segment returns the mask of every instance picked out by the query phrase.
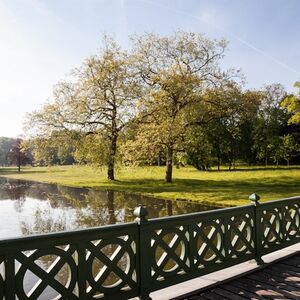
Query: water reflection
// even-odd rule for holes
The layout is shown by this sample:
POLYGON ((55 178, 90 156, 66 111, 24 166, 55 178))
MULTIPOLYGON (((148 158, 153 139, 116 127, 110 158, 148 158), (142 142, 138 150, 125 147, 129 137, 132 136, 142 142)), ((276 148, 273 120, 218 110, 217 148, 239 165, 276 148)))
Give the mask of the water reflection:
POLYGON ((49 184, 45 184, 20 180, 12 180, 5 178, 0 178, 0 238, 11 236, 24 235, 84 228, 117 223, 129 222, 134 220, 133 211, 136 206, 143 205, 147 207, 149 212, 149 218, 168 216, 206 210, 214 208, 181 201, 173 201, 117 192, 92 189, 76 188, 49 184), (6 213, 10 215, 9 220, 5 217, 6 213))
MULTIPOLYGON (((0 238, 50 232, 70 230, 132 221, 134 220, 133 211, 138 205, 145 205, 148 209, 150 218, 174 215, 210 209, 212 208, 186 202, 164 200, 129 194, 110 191, 103 191, 92 189, 74 188, 56 185, 44 184, 19 180, 11 180, 0 177, 0 238)), ((35 262, 40 268, 49 272, 60 258, 55 254, 38 255, 38 252, 33 252, 35 262)), ((30 294, 41 280, 30 271, 26 271, 23 282, 25 292, 30 294)), ((55 275, 55 280, 67 285, 70 269, 66 263, 55 275)), ((58 293, 46 285, 39 298, 47 300, 59 297, 58 293)), ((110 244, 101 248, 101 252, 111 259, 120 244, 110 244)), ((97 276, 104 268, 103 263, 94 258, 92 266, 93 275, 97 276)), ((119 280, 115 273, 111 272, 103 283, 104 286, 113 284, 119 280)), ((118 260, 118 267, 125 272, 128 264, 128 258, 125 254, 118 260)), ((162 238, 168 243, 172 240, 173 236, 166 235, 162 238)), ((171 268, 172 264, 168 261, 165 268, 171 268)), ((68 245, 63 245, 55 248, 64 249, 68 245)), ((157 258, 161 257, 162 253, 156 252, 157 258)), ((17 269, 23 267, 17 264, 17 269)), ((31 255, 25 251, 25 255, 31 255)))

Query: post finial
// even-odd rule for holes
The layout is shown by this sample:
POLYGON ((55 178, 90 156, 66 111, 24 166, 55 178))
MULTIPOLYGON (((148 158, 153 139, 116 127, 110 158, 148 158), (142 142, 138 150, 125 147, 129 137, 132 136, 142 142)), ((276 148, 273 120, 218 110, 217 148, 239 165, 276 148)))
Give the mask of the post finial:
POLYGON ((148 210, 145 207, 141 206, 140 206, 135 208, 133 213, 136 218, 137 221, 142 222, 147 221, 148 210))
POLYGON ((256 204, 259 204, 260 196, 255 193, 254 193, 249 196, 249 200, 250 200, 256 204))

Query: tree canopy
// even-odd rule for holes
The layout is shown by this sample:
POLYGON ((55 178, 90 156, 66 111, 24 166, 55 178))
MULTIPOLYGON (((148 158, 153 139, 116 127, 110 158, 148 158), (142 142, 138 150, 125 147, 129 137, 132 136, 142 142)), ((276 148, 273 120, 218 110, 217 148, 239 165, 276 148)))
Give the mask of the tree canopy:
MULTIPOLYGON (((209 170, 212 165, 228 164, 230 170, 239 161, 249 164, 287 162, 297 159, 300 139, 297 125, 290 124, 300 124, 300 94, 288 95, 281 84, 268 85, 259 90, 245 90, 243 84, 244 78, 238 70, 221 68, 221 64, 227 45, 225 40, 212 40, 199 33, 179 31, 171 35, 165 36, 149 33, 132 36, 132 47, 125 52, 111 37, 104 36, 102 46, 96 55, 88 57, 79 67, 72 70, 68 78, 59 82, 54 88, 52 100, 44 105, 42 109, 31 113, 27 120, 30 136, 29 144, 36 164, 44 165, 77 163, 103 165, 107 166, 107 179, 115 180, 115 163, 142 165, 166 165, 165 182, 171 182, 173 165, 193 164, 198 169, 209 170)), ((300 89, 300 82, 295 85, 300 89)))

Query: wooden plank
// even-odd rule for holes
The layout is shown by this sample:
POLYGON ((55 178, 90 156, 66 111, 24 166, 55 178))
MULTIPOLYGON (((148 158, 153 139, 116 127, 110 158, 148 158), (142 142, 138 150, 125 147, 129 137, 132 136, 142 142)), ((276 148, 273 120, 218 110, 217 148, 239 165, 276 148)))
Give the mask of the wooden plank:
POLYGON ((289 299, 299 300, 300 298, 300 294, 296 295, 290 291, 281 286, 276 282, 269 280, 271 278, 257 274, 253 274, 251 275, 250 275, 246 278, 252 279, 259 283, 260 282, 263 286, 273 290, 284 295, 285 296, 289 299))
POLYGON ((230 282, 230 284, 237 287, 238 288, 240 288, 247 291, 247 292, 252 293, 256 295, 261 299, 266 299, 256 293, 258 289, 259 290, 261 290, 257 288, 249 285, 250 284, 245 284, 239 280, 235 280, 235 281, 230 282))
POLYGON ((254 284, 254 285, 248 282, 246 283, 240 281, 242 280, 237 280, 230 283, 235 286, 236 286, 256 295, 257 298, 260 299, 264 299, 268 298, 272 299, 277 298, 275 299, 286 299, 285 297, 281 297, 281 298, 279 294, 271 290, 268 290, 264 289, 256 284, 254 284))
POLYGON ((297 292, 300 292, 300 287, 294 284, 294 282, 287 281, 285 277, 281 277, 273 274, 271 275, 269 274, 267 270, 266 271, 262 270, 262 274, 265 274, 267 276, 271 276, 280 286, 284 286, 289 289, 293 290, 297 292))
POLYGON ((277 299, 289 299, 281 292, 277 290, 272 286, 271 286, 266 283, 261 283, 251 279, 247 278, 240 278, 242 279, 238 279, 242 282, 249 285, 251 288, 251 286, 257 288, 256 294, 272 299, 276 298, 277 299))
POLYGON ((271 276, 273 276, 285 283, 288 284, 292 285, 292 286, 300 288, 300 275, 298 276, 294 274, 290 274, 286 272, 283 273, 283 272, 280 273, 279 271, 275 272, 274 270, 264 270, 261 272, 269 274, 271 276))
POLYGON ((300 268, 300 256, 296 255, 296 256, 289 258, 284 261, 287 264, 292 265, 300 268))
POLYGON ((200 296, 199 300, 203 299, 214 300, 221 300, 228 299, 228 298, 221 296, 217 294, 212 293, 211 291, 198 295, 200 296))
POLYGON ((191 300, 205 299, 216 300, 227 299, 234 300, 251 299, 255 300, 272 299, 280 300, 287 299, 300 300, 300 255, 298 254, 294 256, 263 269, 257 271, 240 278, 234 279, 202 293, 198 295, 201 298, 188 298, 191 300))
POLYGON ((248 299, 257 300, 261 300, 266 298, 261 297, 258 295, 254 293, 248 291, 240 287, 234 286, 233 284, 229 283, 228 284, 224 284, 223 283, 222 288, 228 290, 245 297, 248 299))
POLYGON ((225 297, 232 300, 246 300, 248 299, 244 297, 231 292, 227 290, 222 288, 222 285, 221 287, 213 289, 212 292, 219 295, 223 297, 225 297))
POLYGON ((292 274, 294 274, 296 276, 300 276, 300 269, 297 268, 289 265, 280 264, 276 264, 276 265, 270 267, 269 269, 271 270, 275 270, 277 273, 277 271, 287 273, 285 272, 292 274))
MULTIPOLYGON (((276 275, 276 276, 280 277, 286 281, 287 282, 291 283, 292 285, 300 287, 300 275, 298 275, 288 271, 282 272, 281 272, 278 270, 277 269, 276 275)), ((276 270, 276 269, 273 269, 270 271, 275 272, 276 270)))
POLYGON ((275 299, 273 298, 277 295, 273 293, 274 292, 264 290, 260 287, 246 283, 241 282, 240 280, 237 280, 230 283, 235 286, 236 286, 256 295, 258 296, 255 296, 259 299, 264 299, 268 298, 275 299), (270 295, 269 297, 266 295, 270 295))

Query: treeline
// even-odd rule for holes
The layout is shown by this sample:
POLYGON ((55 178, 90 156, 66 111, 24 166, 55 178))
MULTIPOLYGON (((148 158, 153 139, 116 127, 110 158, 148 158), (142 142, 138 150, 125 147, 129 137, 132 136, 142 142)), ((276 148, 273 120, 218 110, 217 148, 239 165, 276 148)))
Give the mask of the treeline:
POLYGON ((115 180, 114 170, 116 163, 128 165, 166 165, 165 182, 172 182, 172 166, 190 164, 199 169, 208 170, 213 166, 228 164, 229 169, 235 168, 236 163, 257 164, 265 164, 298 163, 300 158, 299 147, 300 139, 298 126, 294 116, 295 106, 298 96, 287 94, 282 85, 278 84, 267 85, 260 90, 244 90, 243 85, 244 78, 237 69, 222 70, 220 65, 227 43, 223 40, 211 40, 198 33, 179 32, 167 37, 152 34, 132 37, 132 48, 128 51, 124 51, 110 38, 104 37, 103 46, 99 53, 86 59, 79 68, 74 69, 68 79, 58 83, 54 89, 52 102, 45 104, 43 108, 30 114, 27 121, 28 131, 32 137, 26 142, 26 147, 31 149, 35 164, 43 165, 81 163, 87 164, 106 165, 108 179, 115 180))
POLYGON ((13 145, 15 141, 15 139, 6 137, 0 137, 0 165, 3 166, 8 166, 9 164, 8 154, 13 145))
POLYGON ((14 165, 18 166, 19 170, 22 165, 32 164, 32 155, 30 149, 29 149, 25 146, 26 144, 22 139, 18 138, 0 137, 0 166, 5 167, 9 166, 14 165))

